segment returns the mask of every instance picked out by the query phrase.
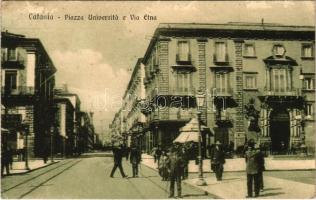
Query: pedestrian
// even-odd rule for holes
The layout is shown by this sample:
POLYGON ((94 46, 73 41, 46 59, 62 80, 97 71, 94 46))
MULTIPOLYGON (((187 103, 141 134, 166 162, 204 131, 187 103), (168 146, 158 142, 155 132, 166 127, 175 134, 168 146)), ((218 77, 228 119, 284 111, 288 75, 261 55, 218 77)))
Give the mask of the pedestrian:
POLYGON ((253 197, 253 187, 254 185, 255 197, 258 197, 260 188, 258 175, 259 169, 259 164, 258 160, 259 155, 259 151, 255 149, 255 143, 253 139, 250 139, 248 142, 248 149, 245 156, 246 163, 247 183, 247 190, 248 196, 245 197, 249 198, 253 197))
POLYGON ((183 160, 183 166, 182 175, 182 179, 184 180, 188 178, 189 160, 188 154, 184 145, 181 148, 181 156, 183 160))
POLYGON ((157 166, 159 166, 159 164, 162 152, 160 145, 158 145, 158 147, 155 152, 155 157, 156 161, 155 162, 157 161, 157 166))
POLYGON ((260 144, 261 145, 255 146, 257 147, 259 151, 258 160, 258 175, 260 190, 263 191, 264 187, 263 175, 263 171, 265 171, 265 163, 264 154, 263 150, 264 146, 260 144))
POLYGON ((8 147, 8 152, 7 153, 8 159, 10 170, 14 169, 13 168, 13 149, 10 147, 8 147))
POLYGON ((7 147, 3 147, 2 145, 1 151, 2 149, 1 154, 1 175, 3 178, 4 174, 4 169, 6 169, 6 175, 9 175, 10 173, 10 168, 9 155, 9 151, 7 147))
POLYGON ((43 148, 42 152, 42 156, 44 164, 46 164, 48 160, 48 156, 49 152, 48 145, 45 145, 43 148))
POLYGON ((154 158, 154 162, 155 164, 157 160, 156 153, 157 148, 155 147, 153 147, 152 150, 151 154, 154 158))
POLYGON ((138 166, 141 161, 141 154, 139 150, 140 149, 138 149, 134 146, 132 146, 130 150, 130 162, 132 165, 132 169, 133 177, 138 177, 138 166))
POLYGON ((167 165, 168 157, 167 152, 164 150, 162 150, 162 152, 159 168, 159 174, 162 178, 162 181, 167 181, 169 176, 168 171, 167 165))
POLYGON ((114 165, 111 172, 110 177, 113 178, 113 176, 117 168, 118 167, 123 178, 127 178, 128 177, 124 172, 122 165, 122 158, 124 155, 124 150, 123 143, 120 142, 119 146, 113 146, 112 150, 113 152, 114 161, 114 165))
POLYGON ((223 171, 224 169, 223 165, 225 164, 225 154, 223 150, 220 142, 218 141, 217 141, 211 152, 210 160, 211 162, 211 169, 213 170, 216 175, 217 182, 222 180, 223 171))
POLYGON ((179 151, 175 145, 171 147, 170 151, 169 160, 168 158, 167 164, 169 175, 170 187, 169 198, 173 198, 174 196, 174 191, 175 181, 177 185, 177 190, 178 198, 181 198, 181 189, 182 191, 181 184, 181 178, 183 166, 183 161, 180 155, 179 156, 179 151))

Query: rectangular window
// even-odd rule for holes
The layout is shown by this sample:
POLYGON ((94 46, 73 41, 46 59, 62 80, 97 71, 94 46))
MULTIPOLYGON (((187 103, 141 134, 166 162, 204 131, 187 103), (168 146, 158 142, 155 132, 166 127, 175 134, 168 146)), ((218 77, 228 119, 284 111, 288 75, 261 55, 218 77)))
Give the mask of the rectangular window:
POLYGON ((314 90, 315 88, 315 79, 311 77, 308 77, 304 78, 304 89, 309 90, 314 90))
POLYGON ((256 76, 256 74, 245 74, 244 77, 245 89, 257 89, 256 76))
POLYGON ((272 73, 271 77, 272 91, 279 92, 284 92, 288 90, 288 85, 287 81, 289 77, 288 76, 286 69, 274 69, 270 72, 272 73))
POLYGON ((229 73, 224 73, 220 72, 222 73, 216 73, 215 76, 215 82, 216 92, 219 93, 225 93, 229 92, 229 73))
POLYGON ((244 56, 253 57, 255 57, 255 48, 254 44, 245 44, 244 48, 244 52, 245 52, 244 56))
POLYGON ((13 89, 17 89, 17 71, 5 71, 5 89, 7 92, 13 90, 13 89))
POLYGON ((302 44, 302 55, 300 55, 304 58, 312 58, 313 56, 313 45, 311 44, 302 44))
POLYGON ((1 60, 2 62, 7 60, 7 49, 5 48, 1 48, 1 60))
POLYGON ((178 57, 177 61, 190 61, 189 50, 190 52, 189 46, 189 42, 187 41, 179 41, 178 44, 178 57))
POLYGON ((9 61, 13 61, 17 60, 16 49, 14 48, 9 48, 8 51, 8 59, 9 61))
POLYGON ((307 105, 306 103, 305 115, 306 113, 307 118, 312 118, 314 114, 314 105, 312 103, 308 103, 307 105))
POLYGON ((178 72, 177 75, 177 91, 182 92, 188 92, 191 87, 192 79, 191 73, 183 72, 178 72))
POLYGON ((226 56, 227 52, 226 51, 226 43, 224 42, 216 42, 215 45, 215 55, 216 57, 215 61, 218 62, 225 62, 227 61, 226 56))

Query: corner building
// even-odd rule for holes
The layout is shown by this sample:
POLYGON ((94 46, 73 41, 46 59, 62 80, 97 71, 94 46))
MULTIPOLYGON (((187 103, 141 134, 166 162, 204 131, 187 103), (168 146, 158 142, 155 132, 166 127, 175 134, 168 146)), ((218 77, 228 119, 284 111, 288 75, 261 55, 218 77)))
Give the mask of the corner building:
POLYGON ((199 88, 206 93, 206 102, 202 110, 202 122, 212 130, 212 135, 203 135, 204 145, 219 140, 225 145, 234 144, 235 150, 252 137, 259 142, 268 144, 272 152, 278 153, 284 150, 290 150, 304 143, 307 147, 309 152, 314 153, 315 115, 315 67, 314 56, 315 37, 314 26, 287 26, 278 24, 254 23, 202 24, 180 24, 160 24, 155 31, 142 61, 145 66, 145 76, 144 81, 146 93, 146 100, 152 105, 146 112, 147 121, 144 127, 147 150, 158 145, 169 146, 179 133, 179 128, 196 115, 195 93, 199 88), (256 122, 258 126, 257 131, 249 130, 253 117, 247 115, 246 107, 251 105, 258 114, 256 122))

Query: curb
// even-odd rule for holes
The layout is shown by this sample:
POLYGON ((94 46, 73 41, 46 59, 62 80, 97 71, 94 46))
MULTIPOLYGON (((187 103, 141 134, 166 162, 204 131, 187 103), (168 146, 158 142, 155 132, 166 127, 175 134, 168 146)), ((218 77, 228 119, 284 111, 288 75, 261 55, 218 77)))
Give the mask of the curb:
POLYGON ((40 167, 28 170, 29 171, 22 172, 10 173, 10 175, 6 175, 4 176, 9 176, 22 175, 26 174, 30 172, 34 172, 33 171, 47 167, 60 162, 61 161, 54 161, 54 162, 40 167))

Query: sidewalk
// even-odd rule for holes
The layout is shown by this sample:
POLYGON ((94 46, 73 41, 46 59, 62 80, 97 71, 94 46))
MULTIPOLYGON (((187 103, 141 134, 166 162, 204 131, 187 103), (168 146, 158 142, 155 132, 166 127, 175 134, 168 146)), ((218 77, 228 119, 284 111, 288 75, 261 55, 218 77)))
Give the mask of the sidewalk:
MULTIPOLYGON (((54 162, 51 162, 49 159, 46 164, 42 161, 44 160, 29 160, 28 163, 30 170, 26 170, 25 167, 25 162, 23 161, 17 161, 13 162, 12 169, 10 170, 10 174, 13 175, 19 174, 23 174, 34 170, 48 166, 56 163, 60 161, 58 160, 54 160, 54 162)), ((6 170, 4 170, 4 175, 6 175, 6 170)))
MULTIPOLYGON (((267 157, 269 158, 265 158, 265 164, 266 170, 310 170, 315 169, 315 160, 309 159, 304 159, 288 160, 284 159, 280 160, 281 159, 275 159, 272 157, 267 157)), ((245 171, 246 166, 245 159, 243 158, 235 158, 233 159, 226 159, 226 162, 224 166, 224 170, 227 172, 240 171, 245 171)), ((157 167, 157 163, 154 163, 154 160, 152 156, 145 154, 142 155, 143 161, 141 162, 151 168, 156 169, 157 167)), ((190 160, 189 165, 189 172, 198 172, 198 165, 195 164, 195 161, 190 160)), ((203 161, 203 171, 206 172, 211 172, 210 167, 210 161, 211 160, 207 159, 203 161)))
MULTIPOLYGON (((266 198, 271 199, 275 198, 280 199, 300 199, 313 198, 315 195, 315 187, 314 185, 297 182, 278 178, 266 176, 264 178, 265 190, 261 192, 259 198, 266 198)), ((183 181, 192 186, 200 189, 206 192, 214 195, 219 198, 228 199, 244 199, 247 194, 246 181, 246 176, 242 177, 236 177, 231 177, 225 178, 221 181, 216 181, 216 177, 210 177, 205 179, 207 186, 196 186, 197 179, 190 179, 183 181)))
MULTIPOLYGON (((264 198, 271 199, 275 198, 280 199, 284 199, 288 198, 292 199, 296 198, 297 199, 313 198, 315 195, 315 185, 309 184, 267 176, 265 176, 264 179, 265 188, 263 192, 260 192, 259 198, 264 198)), ((219 198, 228 199, 244 199, 247 194, 246 181, 246 176, 231 175, 233 176, 224 177, 222 181, 217 181, 215 177, 213 176, 205 178, 208 186, 196 186, 197 178, 185 180, 184 183, 213 195, 219 198)), ((290 170, 315 169, 315 160, 276 160, 272 158, 266 158, 266 166, 267 170, 290 170)), ((226 172, 229 171, 245 171, 245 163, 244 159, 239 158, 235 159, 227 159, 224 167, 226 172)), ((157 165, 152 156, 143 154, 141 163, 153 169, 157 170, 157 165)), ((189 172, 197 172, 198 168, 194 161, 190 161, 189 168, 189 172)), ((209 160, 205 160, 204 163, 203 168, 206 172, 210 172, 209 164, 209 160)))

